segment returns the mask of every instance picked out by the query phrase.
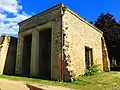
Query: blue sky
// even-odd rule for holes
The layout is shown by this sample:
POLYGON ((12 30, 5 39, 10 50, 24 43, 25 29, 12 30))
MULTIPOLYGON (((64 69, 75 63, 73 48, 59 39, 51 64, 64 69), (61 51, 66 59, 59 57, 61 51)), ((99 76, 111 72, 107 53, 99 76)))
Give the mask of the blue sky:
POLYGON ((17 35, 19 28, 19 26, 17 24, 22 21, 38 13, 42 12, 42 11, 47 9, 57 4, 63 3, 75 12, 79 14, 80 16, 89 21, 95 21, 102 11, 103 12, 105 13, 108 12, 114 15, 117 21, 120 21, 120 0, 68 0, 70 1, 66 0, 0 0, 0 35, 6 34, 14 36, 18 36, 17 35))
POLYGON ((62 2, 63 3, 74 11, 78 13, 79 15, 88 20, 96 20, 96 19, 100 14, 102 12, 108 12, 115 15, 115 16, 119 21, 120 19, 120 0, 34 0, 34 3, 33 0, 21 0, 21 4, 23 5, 23 10, 30 14, 31 14, 31 12, 35 13, 35 14, 40 12, 46 9, 62 2))

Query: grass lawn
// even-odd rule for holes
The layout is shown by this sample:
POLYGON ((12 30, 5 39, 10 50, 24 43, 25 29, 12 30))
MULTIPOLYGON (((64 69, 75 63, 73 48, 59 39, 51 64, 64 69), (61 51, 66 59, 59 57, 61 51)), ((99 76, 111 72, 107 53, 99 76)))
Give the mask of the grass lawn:
POLYGON ((12 80, 23 81, 27 83, 42 84, 49 85, 62 86, 76 89, 77 90, 120 90, 120 72, 105 72, 92 76, 82 76, 77 79, 79 80, 69 83, 54 81, 46 80, 36 79, 30 78, 20 77, 12 76, 4 75, 0 75, 0 78, 3 78, 12 80))

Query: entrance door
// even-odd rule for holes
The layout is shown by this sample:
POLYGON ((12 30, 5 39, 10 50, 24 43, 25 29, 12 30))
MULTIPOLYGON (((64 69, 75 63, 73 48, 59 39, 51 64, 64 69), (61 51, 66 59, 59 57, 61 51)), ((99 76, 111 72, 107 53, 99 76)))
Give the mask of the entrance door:
POLYGON ((23 50, 22 64, 22 75, 25 76, 29 76, 30 74, 30 67, 31 53, 31 47, 32 39, 32 35, 28 35, 30 36, 24 36, 23 50))
POLYGON ((50 79, 51 77, 51 29, 47 29, 42 31, 41 30, 39 37, 40 35, 39 40, 39 74, 40 78, 45 79, 50 79))

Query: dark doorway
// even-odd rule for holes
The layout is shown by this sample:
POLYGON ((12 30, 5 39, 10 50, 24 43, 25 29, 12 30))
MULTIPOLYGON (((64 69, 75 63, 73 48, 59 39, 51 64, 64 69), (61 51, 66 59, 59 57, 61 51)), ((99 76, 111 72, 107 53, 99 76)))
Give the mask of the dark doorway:
POLYGON ((92 49, 93 48, 85 47, 85 62, 86 68, 90 68, 92 65, 93 63, 92 56, 93 58, 92 53, 92 49))
POLYGON ((24 36, 24 40, 23 44, 24 42, 23 47, 23 53, 22 66, 22 75, 25 76, 29 76, 30 72, 30 67, 31 53, 31 47, 32 39, 32 35, 28 35, 30 36, 24 36))
POLYGON ((39 74, 40 78, 45 79, 51 79, 51 29, 46 29, 42 31, 40 31, 39 36, 39 74))

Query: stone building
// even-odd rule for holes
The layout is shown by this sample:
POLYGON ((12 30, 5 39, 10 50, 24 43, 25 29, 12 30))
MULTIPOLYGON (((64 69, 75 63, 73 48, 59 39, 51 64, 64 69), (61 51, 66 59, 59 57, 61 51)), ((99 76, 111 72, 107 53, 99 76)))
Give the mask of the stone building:
POLYGON ((101 31, 79 16, 71 10, 62 4, 59 4, 32 17, 20 23, 19 22, 20 29, 19 27, 18 45, 17 49, 16 68, 16 74, 24 76, 37 77, 45 79, 62 80, 67 81, 71 80, 72 76, 76 77, 80 75, 84 75, 85 69, 90 67, 93 65, 98 65, 101 71, 102 70, 109 71, 109 63, 106 46, 104 40, 103 36, 101 31))
POLYGON ((15 73, 15 64, 16 56, 17 42, 17 38, 10 36, 1 36, 0 39, 0 74, 9 74, 14 75, 15 73))

